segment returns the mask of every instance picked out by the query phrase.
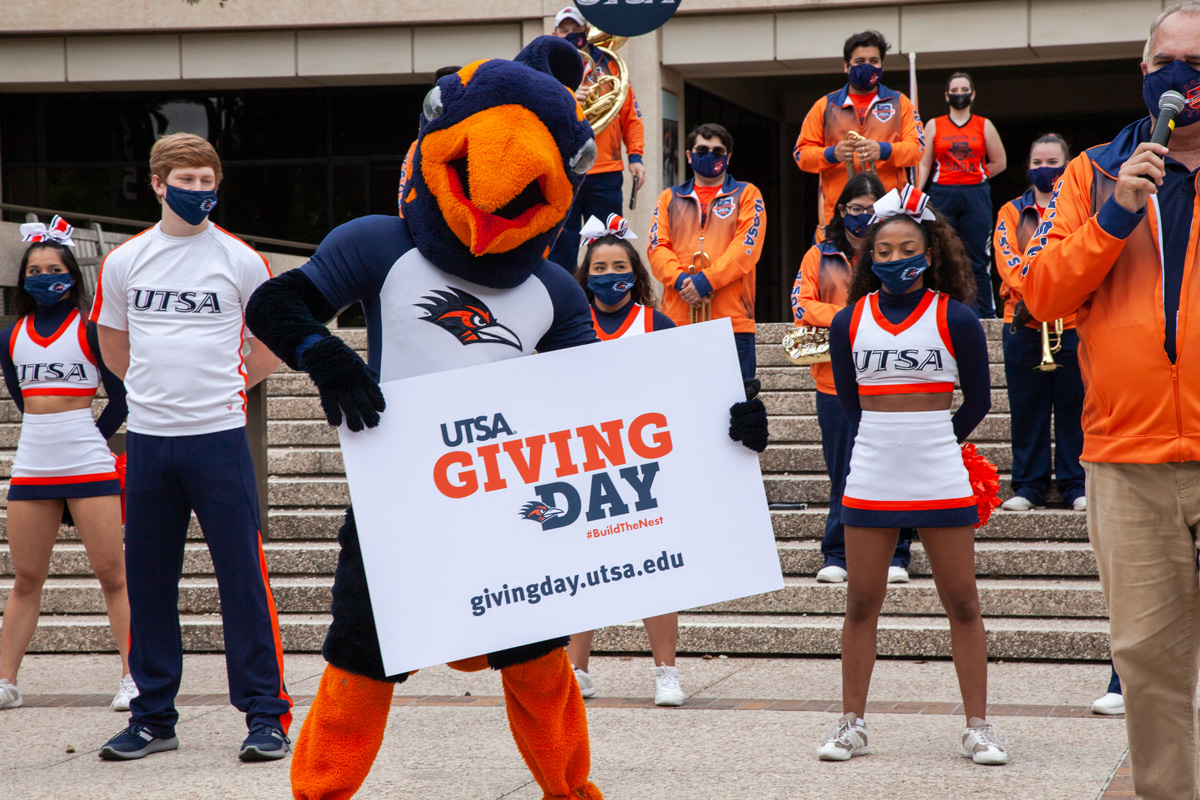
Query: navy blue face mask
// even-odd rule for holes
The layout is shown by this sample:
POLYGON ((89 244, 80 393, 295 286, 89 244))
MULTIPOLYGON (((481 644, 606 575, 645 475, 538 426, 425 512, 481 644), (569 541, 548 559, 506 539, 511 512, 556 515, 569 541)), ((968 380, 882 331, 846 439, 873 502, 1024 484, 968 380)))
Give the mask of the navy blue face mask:
POLYGON ((1040 191, 1044 193, 1048 193, 1052 191, 1057 180, 1065 171, 1065 165, 1058 166, 1045 166, 1028 169, 1028 176, 1032 184, 1040 191))
POLYGON ((609 273, 588 276, 588 287, 600 302, 609 306, 614 306, 618 304, 630 293, 634 286, 635 278, 632 272, 626 273, 609 273))
POLYGON ((1154 72, 1146 74, 1143 81, 1143 99, 1150 113, 1156 117, 1159 113, 1159 99, 1164 92, 1172 89, 1180 93, 1185 99, 1185 105, 1175 118, 1175 127, 1185 127, 1200 121, 1200 71, 1185 62, 1176 60, 1154 72))
POLYGON ((870 225, 870 221, 873 215, 871 211, 858 214, 854 214, 846 213, 843 217, 843 225, 846 232, 861 239, 867 231, 870 225))
POLYGON ((578 49, 582 49, 585 47, 587 40, 587 33, 581 31, 566 34, 563 38, 578 49))
POLYGON ((689 163, 695 173, 706 178, 717 178, 727 170, 729 155, 727 154, 718 157, 710 151, 704 155, 699 155, 694 152, 689 152, 689 163))
POLYGON ((848 74, 848 78, 851 85, 861 90, 867 90, 875 88, 878 84, 882 74, 883 70, 881 66, 876 66, 869 63, 863 63, 851 67, 848 74))
POLYGON ((168 184, 165 198, 168 205, 177 215, 190 225, 198 225, 205 220, 217 203, 217 194, 215 190, 196 191, 182 189, 168 184))
POLYGON ((887 262, 873 262, 871 268, 874 274, 879 277, 884 287, 893 294, 905 294, 929 266, 925 252, 911 257, 887 262))
POLYGON ((52 306, 59 302, 69 292, 73 285, 73 278, 67 273, 44 273, 25 277, 23 286, 39 306, 52 306))

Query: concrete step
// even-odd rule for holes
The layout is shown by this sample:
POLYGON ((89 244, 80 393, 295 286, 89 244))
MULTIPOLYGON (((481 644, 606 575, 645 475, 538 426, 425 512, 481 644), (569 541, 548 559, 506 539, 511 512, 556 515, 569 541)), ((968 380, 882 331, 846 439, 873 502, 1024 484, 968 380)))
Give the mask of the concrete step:
MULTIPOLYGON (((994 511, 986 526, 976 530, 976 541, 993 540, 1024 541, 1071 541, 1087 543, 1086 515, 1074 511, 1054 509, 1020 512, 994 511)), ((827 506, 811 506, 807 509, 792 511, 770 511, 777 540, 822 540, 828 511, 827 506)))
MULTIPOLYGON (((1019 542, 984 540, 975 542, 975 566, 977 577, 1041 577, 1052 578, 1071 577, 1094 578, 1098 575, 1093 550, 1087 542, 1019 542)), ((783 574, 795 576, 813 576, 824 564, 819 541, 800 540, 776 542, 783 574)), ((929 561, 919 540, 912 544, 912 561, 909 572, 914 576, 931 576, 929 561)))
MULTIPOLYGON (((334 541, 318 542, 269 542, 263 546, 270 576, 290 575, 297 576, 332 575, 336 565, 339 547, 334 541)), ((67 542, 56 545, 51 554, 49 574, 55 577, 86 577, 93 573, 82 544, 67 542)), ((204 576, 213 574, 212 560, 205 544, 197 542, 187 542, 185 548, 182 571, 185 576, 204 576)), ((14 575, 9 544, 0 545, 0 577, 9 577, 14 575)))
MULTIPOLYGON (((1093 577, 1097 574, 1093 552, 1088 543, 1069 541, 1048 542, 1032 541, 980 540, 975 545, 976 573, 981 576, 1048 577, 1093 577)), ((297 542, 269 542, 263 546, 271 576, 310 576, 332 575, 337 562, 339 547, 335 540, 297 542)), ((778 540, 777 547, 782 570, 785 575, 814 575, 823 565, 819 540, 778 540)), ((52 577, 88 577, 92 571, 82 544, 75 542, 62 542, 52 550, 49 573, 52 577)), ((184 576, 210 576, 214 572, 206 544, 189 540, 185 545, 183 572, 184 576)), ((912 545, 913 560, 909 571, 916 576, 927 576, 931 573, 921 542, 912 545)), ((0 545, 0 578, 14 575, 8 543, 0 545)))
MULTIPOLYGON (((821 441, 819 421, 815 415, 775 416, 769 417, 769 428, 770 440, 775 443, 816 443, 821 441)), ((968 440, 976 444, 987 442, 1002 444, 1011 444, 1011 422, 1009 413, 990 413, 985 417, 971 434, 968 440)))
MULTIPOLYGON (((1107 619, 1107 614, 1100 586, 1097 580, 982 579, 978 582, 982 613, 989 617, 1047 617, 1107 619)), ((822 584, 809 577, 787 577, 784 590, 708 606, 695 611, 723 613, 842 615, 845 610, 846 584, 822 584)), ((105 607, 99 582, 88 578, 50 578, 43 588, 41 610, 44 615, 105 614, 105 607)), ((330 613, 332 576, 276 577, 270 581, 279 614, 330 613)), ((945 615, 931 578, 915 578, 908 584, 889 585, 882 613, 886 615, 937 616, 945 615)), ((218 584, 212 577, 192 577, 181 579, 178 610, 183 614, 220 613, 218 584)), ((0 579, 0 606, 5 602, 12 588, 12 579, 0 579)))
MULTIPOLYGON (((806 444, 786 443, 771 444, 765 452, 760 455, 760 465, 764 474, 775 473, 826 473, 822 445, 818 443, 806 444)), ((1012 463, 1012 450, 1008 444, 992 443, 979 443, 976 450, 994 463, 1000 471, 1010 471, 1012 463)))
MULTIPOLYGON (((761 382, 764 391, 801 391, 814 389, 815 385, 809 367, 794 365, 789 362, 789 366, 759 366, 756 376, 761 382)), ((993 362, 989 365, 990 383, 993 390, 1005 388, 1007 384, 1003 364, 993 362)))
MULTIPOLYGON (((988 617, 1047 617, 1107 619, 1107 610, 1099 581, 1095 579, 1055 580, 1029 579, 981 579, 977 582, 982 614, 988 617)), ((845 611, 846 584, 821 584, 812 578, 788 576, 783 590, 708 606, 697 611, 722 613, 843 615, 845 611)), ((914 578, 909 584, 889 584, 882 611, 883 615, 940 616, 945 615, 932 578, 914 578)))
MULTIPOLYGON (((826 655, 839 655, 842 620, 837 616, 799 616, 686 613, 680 615, 679 654, 826 655)), ((1005 618, 986 619, 989 656, 994 659, 1107 661, 1109 657, 1108 625, 1106 620, 1005 618)), ((877 653, 883 657, 941 658, 950 657, 949 627, 944 617, 900 616, 880 618, 877 653)), ((44 616, 29 648, 29 653, 104 652, 116 651, 106 616, 98 615, 44 616)), ((286 652, 319 652, 331 618, 320 614, 282 614, 279 618, 282 646, 286 652)), ((223 645, 221 619, 215 614, 186 614, 181 617, 183 645, 187 652, 221 652, 223 645)), ((594 647, 595 652, 648 652, 648 644, 640 621, 598 630, 594 647)))
MULTIPOLYGON (((842 621, 838 616, 810 616, 806 617, 724 614, 680 614, 679 647, 680 654, 736 654, 806 656, 839 656, 842 621)), ((1072 619, 990 618, 985 623, 989 658, 996 659, 1039 660, 1081 660, 1107 662, 1109 658, 1108 620, 1072 619)), ((876 650, 881 657, 946 658, 950 656, 949 625, 944 617, 880 617, 876 650)), ((611 653, 643 653, 649 650, 642 624, 633 622, 597 631, 592 651, 611 653)))

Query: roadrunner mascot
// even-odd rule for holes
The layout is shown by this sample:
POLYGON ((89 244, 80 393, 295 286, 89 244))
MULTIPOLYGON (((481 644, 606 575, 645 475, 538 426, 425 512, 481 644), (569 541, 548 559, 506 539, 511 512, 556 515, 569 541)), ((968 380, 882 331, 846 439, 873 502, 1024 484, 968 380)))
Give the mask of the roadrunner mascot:
MULTIPOLYGON (((512 60, 477 61, 440 80, 426 97, 412 170, 403 189, 403 217, 368 216, 333 229, 306 265, 276 277, 255 291, 246 314, 250 330, 291 367, 310 374, 329 422, 356 431, 376 426, 385 404, 377 380, 392 380, 596 342, 588 301, 572 275, 545 258, 597 153, 593 135, 573 96, 584 69, 574 46, 556 37, 539 37, 512 60), (361 303, 367 320, 368 363, 320 323, 353 303, 361 303)), ((350 508, 339 534, 340 552, 332 594, 332 622, 322 650, 328 664, 295 746, 291 770, 293 797, 305 800, 340 800, 351 797, 365 780, 381 745, 393 690, 408 674, 385 674, 353 514, 350 508)), ((451 663, 459 671, 500 670, 509 722, 517 746, 547 800, 603 799, 589 779, 590 755, 585 710, 561 637, 451 663)), ((730 436, 759 451, 766 445, 766 413, 752 386, 731 411, 730 436)))

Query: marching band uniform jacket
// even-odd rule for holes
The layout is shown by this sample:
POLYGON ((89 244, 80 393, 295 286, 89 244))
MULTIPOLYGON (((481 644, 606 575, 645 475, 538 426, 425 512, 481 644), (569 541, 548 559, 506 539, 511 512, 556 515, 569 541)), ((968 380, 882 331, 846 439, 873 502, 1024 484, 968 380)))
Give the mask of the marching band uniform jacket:
MULTIPOLYGON (((1000 295, 1004 302, 1003 319, 1005 323, 1012 323, 1015 305, 1024 298, 1020 288, 1020 274, 1024 261, 1024 251, 1040 222, 1040 213, 1035 201, 1034 189, 1030 188, 1021 196, 1005 204, 999 211, 993 237, 993 247, 997 272, 1002 281, 1000 295)), ((1073 329, 1075 325, 1075 314, 1071 313, 1062 318, 1064 329, 1073 329)), ((1040 328, 1040 320, 1027 323, 1027 327, 1040 328)))
MULTIPOLYGON (((827 241, 812 247, 804 257, 792 291, 792 306, 795 324, 829 328, 835 315, 845 307, 852 267, 846 256, 834 245, 827 241)), ((830 395, 836 395, 832 369, 829 362, 810 364, 810 371, 819 392, 830 395)))

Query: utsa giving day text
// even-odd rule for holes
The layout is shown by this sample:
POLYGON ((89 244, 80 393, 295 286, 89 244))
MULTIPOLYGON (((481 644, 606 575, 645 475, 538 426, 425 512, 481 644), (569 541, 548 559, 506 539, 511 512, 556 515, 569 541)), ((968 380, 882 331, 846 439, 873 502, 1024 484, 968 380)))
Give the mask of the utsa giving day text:
MULTIPOLYGON (((666 414, 647 411, 628 420, 619 419, 520 438, 501 412, 440 425, 444 445, 455 448, 442 454, 433 465, 432 478, 437 491, 449 499, 466 499, 481 490, 485 493, 508 489, 510 480, 532 488, 533 499, 526 496, 515 511, 521 519, 537 524, 545 531, 566 528, 577 522, 581 514, 589 523, 659 508, 653 485, 660 470, 660 460, 674 450, 666 414), (644 463, 626 466, 631 457, 644 463)), ((600 566, 583 574, 541 580, 511 588, 505 582, 497 592, 487 589, 471 599, 471 614, 481 616, 490 608, 517 602, 539 603, 542 598, 561 593, 573 597, 584 586, 599 586, 684 567, 683 554, 663 551, 643 560, 639 570, 633 563, 600 566)), ((662 515, 625 521, 602 528, 588 526, 587 537, 662 525, 662 515)))

